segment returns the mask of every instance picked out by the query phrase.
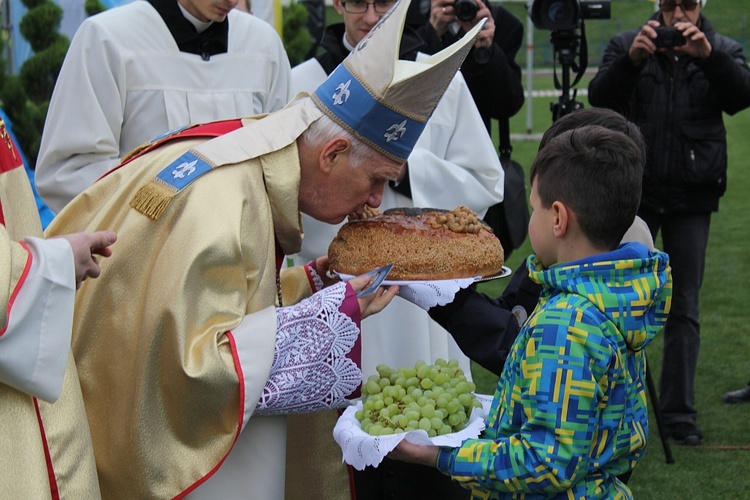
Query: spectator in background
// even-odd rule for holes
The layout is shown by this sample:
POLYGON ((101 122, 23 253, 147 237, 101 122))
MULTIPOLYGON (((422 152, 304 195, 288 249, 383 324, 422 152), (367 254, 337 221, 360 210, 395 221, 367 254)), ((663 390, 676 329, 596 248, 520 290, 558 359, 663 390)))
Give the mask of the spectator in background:
POLYGON ((639 126, 645 137, 648 149, 639 214, 648 225, 654 237, 661 231, 664 250, 670 257, 674 282, 674 294, 672 308, 665 330, 659 401, 667 430, 676 442, 685 445, 701 445, 704 436, 698 427, 694 388, 700 341, 699 295, 702 283, 712 213, 718 211, 720 199, 727 187, 727 149, 723 113, 734 114, 750 106, 750 71, 741 47, 738 43, 716 32, 702 12, 706 0, 660 0, 659 9, 644 26, 615 35, 606 49, 599 70, 589 86, 589 100, 592 105, 610 108, 622 113, 639 126), (675 27, 686 40, 684 45, 656 48, 657 27, 675 27))
POLYGON ((0 461, 0 498, 96 498, 100 496, 92 446, 75 365, 70 351, 75 291, 84 279, 97 277, 100 271, 96 255, 108 257, 117 235, 108 231, 69 234, 46 240, 41 238, 42 231, 30 184, 23 167, 20 155, 0 118, 0 220, 0 253, 2 265, 0 297, 0 441, 3 451, 0 461))
MULTIPOLYGON (((468 206, 483 216, 488 207, 502 200, 503 174, 499 159, 462 75, 458 73, 450 83, 408 159, 397 181, 389 183, 383 195, 382 209, 401 207, 429 207, 451 210, 461 205, 468 206)), ((382 313, 363 322, 363 373, 365 377, 376 373, 376 366, 382 362, 392 367, 413 366, 418 359, 433 363, 438 358, 458 360, 467 377, 471 378, 471 363, 443 328, 430 319, 428 313, 416 305, 402 299, 394 302, 382 313)), ((343 18, 343 23, 327 26, 319 55, 291 69, 293 92, 312 92, 347 56, 389 10, 396 1, 380 0, 374 2, 333 0, 333 6, 343 18)), ((400 498, 413 500, 468 497, 468 492, 435 470, 386 460, 377 468, 368 467, 363 471, 353 470, 357 499, 379 498, 381 491, 393 492, 400 498)), ((328 224, 303 215, 305 234, 299 264, 321 255, 325 255, 340 226, 328 224)), ((414 30, 406 26, 401 38, 400 59, 420 60, 424 43, 414 30)), ((326 469, 331 462, 319 462, 308 467, 308 472, 314 477, 316 465, 326 469)), ((337 467, 341 469, 340 451, 337 447, 331 452, 337 467)), ((329 420, 330 424, 324 435, 328 440, 336 419, 335 413, 329 420)), ((309 428, 309 417, 301 423, 306 432, 309 428)), ((312 480, 299 483, 308 488, 312 480)), ((342 469, 341 480, 349 479, 342 469)), ((298 471, 303 464, 289 467, 298 471)))
POLYGON ((472 94, 487 129, 491 133, 491 119, 498 119, 501 125, 521 109, 524 102, 524 93, 521 70, 515 59, 523 41, 523 24, 504 7, 476 0, 477 12, 473 19, 465 21, 456 18, 455 0, 430 0, 428 9, 425 2, 414 2, 410 7, 410 15, 407 22, 415 27, 427 46, 422 50, 428 53, 434 53, 460 39, 472 27, 485 17, 490 19, 462 67, 461 71, 472 94))
POLYGON ((88 18, 82 23, 72 41, 54 90, 44 128, 36 170, 36 187, 48 206, 57 213, 73 198, 120 161, 128 153, 147 141, 170 130, 192 124, 270 112, 282 108, 289 100, 289 63, 281 40, 270 25, 244 13, 232 11, 238 0, 149 0, 130 3, 88 18))

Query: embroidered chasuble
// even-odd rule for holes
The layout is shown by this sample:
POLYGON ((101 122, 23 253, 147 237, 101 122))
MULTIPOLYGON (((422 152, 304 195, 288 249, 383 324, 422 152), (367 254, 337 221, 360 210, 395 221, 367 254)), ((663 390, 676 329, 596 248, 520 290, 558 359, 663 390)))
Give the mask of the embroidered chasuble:
MULTIPOLYGON (((174 171, 186 172, 207 158, 229 157, 174 194, 153 180, 173 162, 213 141, 179 137, 154 148, 112 171, 80 195, 57 216, 47 231, 51 234, 106 228, 118 233, 117 247, 112 257, 101 261, 102 276, 85 282, 77 294, 73 344, 90 425, 103 497, 116 497, 126 490, 132 498, 168 498, 190 494, 219 469, 239 438, 272 443, 245 459, 246 475, 284 465, 285 417, 252 417, 275 356, 277 286, 276 244, 287 256, 300 250, 302 233, 298 209, 299 165, 295 138, 320 115, 308 98, 288 115, 279 110, 277 121, 243 120, 246 128, 256 126, 255 132, 237 130, 214 140, 229 139, 210 154, 198 153, 199 163, 177 162, 174 171), (232 332, 244 319, 257 318, 250 338, 235 338, 232 332), (229 137, 239 132, 258 139, 255 146, 229 137), (245 151, 233 153, 229 141, 245 151), (243 356, 253 362, 239 364, 243 356), (246 158, 236 163, 232 155, 246 158)), ((300 267, 280 274, 285 306, 313 293, 300 267)), ((283 472, 279 489, 253 489, 253 498, 283 498, 283 472)), ((267 473, 264 483, 275 483, 267 473)))

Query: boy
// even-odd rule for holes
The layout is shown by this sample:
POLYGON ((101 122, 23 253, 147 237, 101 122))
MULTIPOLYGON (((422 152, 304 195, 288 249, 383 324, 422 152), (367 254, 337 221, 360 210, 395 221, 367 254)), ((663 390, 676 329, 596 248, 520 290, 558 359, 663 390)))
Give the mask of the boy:
POLYGON ((671 278, 667 254, 649 251, 642 243, 618 244, 635 217, 639 202, 643 160, 642 151, 629 136, 597 126, 587 126, 560 134, 541 150, 530 170, 532 214, 528 232, 535 254, 527 260, 530 277, 543 286, 539 304, 519 334, 500 377, 484 435, 479 439, 468 440, 456 449, 414 445, 403 440, 389 457, 436 467, 471 490, 475 498, 502 498, 520 494, 555 498, 633 498, 629 490, 616 476, 632 469, 642 455, 648 433, 644 348, 665 325, 671 298, 671 278))

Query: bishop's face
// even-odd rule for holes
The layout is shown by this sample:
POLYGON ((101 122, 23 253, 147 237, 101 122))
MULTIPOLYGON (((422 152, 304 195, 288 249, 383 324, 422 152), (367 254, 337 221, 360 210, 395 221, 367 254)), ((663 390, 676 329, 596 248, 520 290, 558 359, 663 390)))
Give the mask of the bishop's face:
POLYGON ((223 22, 226 18, 229 12, 237 6, 239 0, 178 0, 179 4, 200 21, 205 22, 211 21, 216 22, 223 22))
POLYGON ((317 169, 314 179, 307 180, 303 177, 300 189, 300 210, 318 220, 332 224, 337 224, 343 221, 348 215, 359 216, 364 212, 365 204, 377 209, 382 202, 383 192, 388 181, 398 179, 404 165, 379 154, 372 155, 358 165, 352 163, 351 152, 348 148, 342 148, 343 150, 335 154, 333 158, 321 160, 321 167, 317 169))

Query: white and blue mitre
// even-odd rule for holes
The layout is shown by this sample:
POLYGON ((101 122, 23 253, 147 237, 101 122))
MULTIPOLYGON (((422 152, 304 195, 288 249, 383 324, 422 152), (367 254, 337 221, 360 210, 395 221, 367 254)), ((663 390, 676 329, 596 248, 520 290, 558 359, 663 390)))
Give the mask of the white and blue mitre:
POLYGON ((379 22, 317 89, 312 97, 317 106, 328 116, 360 140, 386 156, 398 162, 405 162, 446 89, 474 42, 485 21, 479 23, 461 39, 433 56, 417 62, 398 59, 401 38, 410 0, 399 0, 379 22))

